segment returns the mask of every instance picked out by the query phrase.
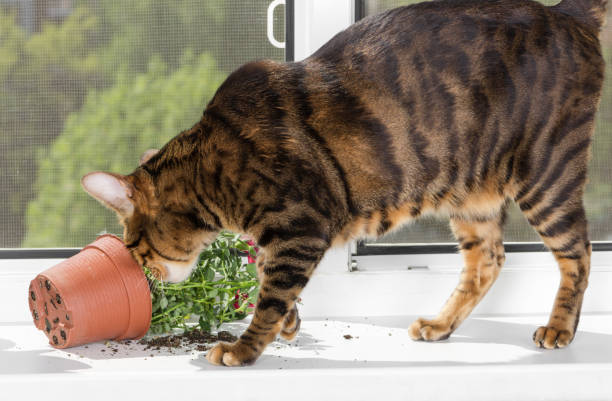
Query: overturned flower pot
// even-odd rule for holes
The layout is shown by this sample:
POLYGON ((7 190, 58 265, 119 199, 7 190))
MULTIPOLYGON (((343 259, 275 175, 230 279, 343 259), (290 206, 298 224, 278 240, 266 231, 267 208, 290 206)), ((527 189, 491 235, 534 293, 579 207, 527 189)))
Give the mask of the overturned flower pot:
POLYGON ((111 339, 116 340, 141 338, 147 333, 151 319, 151 296, 147 280, 142 270, 119 238, 112 235, 102 235, 76 255, 44 271, 31 281, 28 296, 30 309, 36 327, 44 332, 52 346, 58 348, 66 348, 97 341, 111 339))

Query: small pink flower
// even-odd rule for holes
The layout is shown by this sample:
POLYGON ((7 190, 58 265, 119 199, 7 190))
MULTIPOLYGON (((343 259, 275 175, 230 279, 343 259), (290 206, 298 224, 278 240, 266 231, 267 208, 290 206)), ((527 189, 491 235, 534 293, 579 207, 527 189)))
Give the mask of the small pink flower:
MULTIPOLYGON (((235 297, 234 308, 236 309, 240 308, 241 301, 248 299, 248 293, 240 293, 240 290, 236 290, 235 297)), ((256 245, 253 239, 247 236, 242 236, 241 239, 246 242, 249 246, 253 247, 255 251, 255 254, 257 254, 259 250, 256 245)), ((249 251, 247 255, 248 263, 256 263, 256 256, 252 256, 249 251)), ((252 313, 255 306, 253 303, 249 303, 247 311, 248 313, 252 313)))
MULTIPOLYGON (((256 263, 256 261, 255 257, 254 257, 249 254, 247 257, 248 261, 248 263, 256 263)), ((257 249, 256 247, 256 251, 257 253, 257 249)))
MULTIPOLYGON (((255 243, 253 239, 248 236, 243 236, 241 239, 247 243, 250 246, 254 248, 256 254, 258 253, 259 249, 257 248, 255 243)), ((255 263, 256 261, 256 257, 253 256, 252 257, 250 253, 247 255, 248 263, 255 263)))
MULTIPOLYGON (((235 309, 239 309, 241 301, 248 299, 248 294, 246 293, 240 293, 240 290, 236 290, 235 297, 235 301, 233 305, 235 309)), ((256 306, 254 304, 250 303, 249 302, 248 309, 253 308, 256 306)), ((252 309, 251 311, 248 312, 252 312, 252 309)))

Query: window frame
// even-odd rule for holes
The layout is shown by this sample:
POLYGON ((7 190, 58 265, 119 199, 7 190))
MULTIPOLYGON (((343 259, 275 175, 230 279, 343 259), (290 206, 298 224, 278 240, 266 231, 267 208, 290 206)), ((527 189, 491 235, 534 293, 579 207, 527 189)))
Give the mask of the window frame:
MULTIPOLYGON (((359 240, 356 244, 354 255, 359 256, 392 255, 431 254, 443 254, 456 253, 457 249, 457 244, 453 243, 441 243, 389 244, 368 243, 363 240, 359 240)), ((549 251, 542 242, 504 242, 504 248, 506 253, 545 252, 549 251)), ((593 252, 608 251, 612 251, 612 242, 600 241, 592 241, 591 243, 593 252)))

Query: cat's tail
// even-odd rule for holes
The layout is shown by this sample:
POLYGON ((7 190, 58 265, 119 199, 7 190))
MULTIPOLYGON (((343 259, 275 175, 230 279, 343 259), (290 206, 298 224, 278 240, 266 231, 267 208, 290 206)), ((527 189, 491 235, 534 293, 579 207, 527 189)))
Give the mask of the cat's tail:
POLYGON ((605 24, 606 14, 607 0, 564 0, 555 7, 561 12, 568 14, 580 21, 599 30, 605 24))

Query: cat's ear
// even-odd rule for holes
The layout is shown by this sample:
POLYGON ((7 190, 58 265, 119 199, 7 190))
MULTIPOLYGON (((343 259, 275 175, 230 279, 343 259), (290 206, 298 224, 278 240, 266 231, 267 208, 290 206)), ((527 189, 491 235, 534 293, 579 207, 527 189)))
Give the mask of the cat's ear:
POLYGON ((131 199, 132 198, 134 189, 131 183, 127 181, 124 176, 117 174, 101 172, 93 172, 86 175, 81 179, 81 183, 86 192, 106 206, 114 210, 124 217, 128 217, 132 215, 134 211, 134 205, 131 199))
POLYGON ((156 149, 148 149, 148 150, 144 152, 139 161, 139 166, 144 164, 148 161, 155 155, 160 151, 156 149))

